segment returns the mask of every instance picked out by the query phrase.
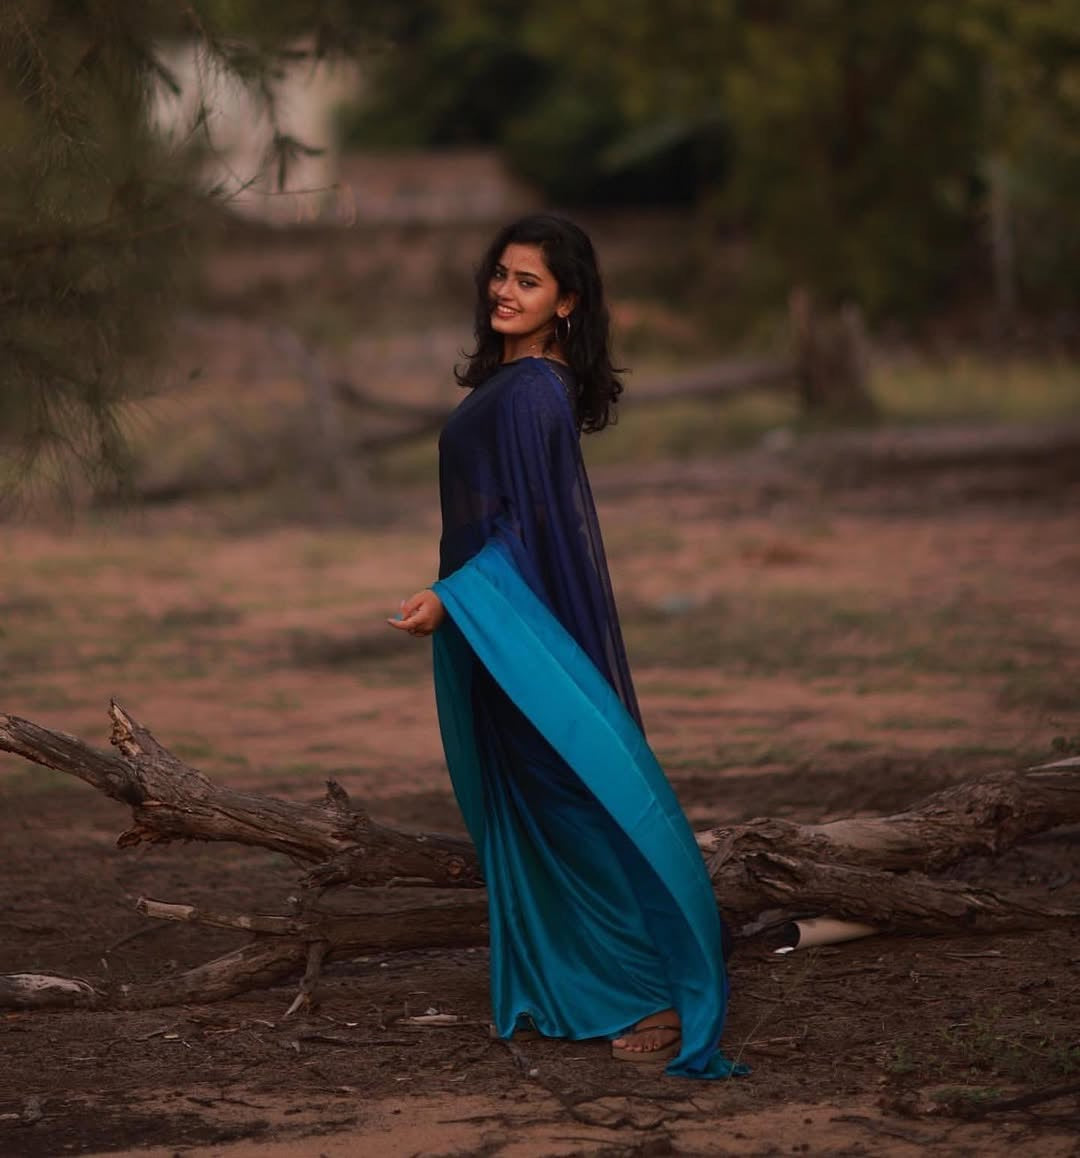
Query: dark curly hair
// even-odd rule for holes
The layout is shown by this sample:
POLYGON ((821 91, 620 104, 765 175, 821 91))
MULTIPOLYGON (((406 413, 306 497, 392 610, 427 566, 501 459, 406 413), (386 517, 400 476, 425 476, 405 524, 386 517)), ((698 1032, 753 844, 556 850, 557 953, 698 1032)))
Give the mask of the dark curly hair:
POLYGON ((538 245, 547 266, 557 282, 560 295, 575 293, 578 301, 570 317, 569 335, 559 343, 575 378, 577 394, 576 403, 578 423, 584 432, 597 432, 616 420, 614 408, 623 387, 610 356, 610 319, 593 245, 583 229, 563 217, 534 213, 505 226, 493 240, 476 271, 475 352, 466 355, 467 363, 454 369, 459 384, 470 389, 481 385, 502 366, 503 337, 492 329, 490 285, 494 271, 508 244, 538 245))

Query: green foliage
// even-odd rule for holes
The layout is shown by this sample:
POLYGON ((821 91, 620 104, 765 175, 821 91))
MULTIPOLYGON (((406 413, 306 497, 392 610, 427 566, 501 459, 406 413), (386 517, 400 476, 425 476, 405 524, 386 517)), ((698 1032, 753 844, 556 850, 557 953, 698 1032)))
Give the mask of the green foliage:
POLYGON ((872 313, 918 313, 997 270, 999 293, 1037 304, 1080 299, 1080 211, 1072 194, 1080 179, 1080 0, 912 0, 903 4, 867 4, 852 0, 632 0, 620 5, 588 0, 560 8, 505 0, 427 0, 373 78, 374 102, 357 126, 357 140, 386 144, 494 143, 555 201, 695 201, 706 209, 704 221, 750 233, 757 244, 758 268, 772 274, 760 288, 775 299, 799 282, 827 301, 857 300, 872 313))
POLYGON ((116 423, 116 402, 139 393, 140 385, 131 375, 132 361, 152 348, 168 282, 158 272, 176 243, 170 233, 178 212, 178 189, 170 162, 152 141, 141 110, 155 70, 142 5, 8 5, 0 19, 0 113, 3 184, 0 188, 0 338, 0 492, 9 490, 34 454, 73 453, 91 469, 118 469, 123 451, 116 423))
MULTIPOLYGON (((314 0, 271 7, 238 0, 205 0, 178 5, 160 0, 14 0, 0 7, 0 282, 0 501, 43 476, 53 483, 85 473, 97 487, 124 478, 128 455, 119 420, 123 405, 146 394, 185 260, 196 238, 195 223, 206 194, 198 185, 198 160, 211 147, 207 109, 199 107, 185 139, 167 147, 151 127, 154 94, 179 88, 156 54, 161 41, 183 35, 201 44, 207 68, 222 70, 250 88, 274 121, 274 70, 295 54, 294 37, 307 32, 316 54, 351 46, 374 5, 340 0, 314 0)), ((289 160, 305 150, 303 143, 275 132, 267 162, 283 179, 289 160)))
POLYGON ((465 145, 498 140, 507 121, 536 102, 544 87, 549 69, 523 45, 519 27, 523 6, 503 0, 418 0, 394 9, 382 50, 368 59, 372 75, 368 102, 346 115, 343 127, 346 142, 375 147, 465 145))
POLYGON ((683 202, 692 201, 701 178, 703 155, 694 131, 675 121, 657 131, 646 108, 638 118, 624 106, 616 79, 624 55, 596 51, 595 35, 606 39, 622 29, 623 9, 596 12, 596 27, 577 28, 575 12, 508 0, 421 0, 401 8, 387 29, 390 41, 369 62, 371 74, 368 96, 360 106, 345 113, 342 126, 346 145, 378 148, 499 145, 517 171, 534 182, 553 200, 584 204, 683 202))
MULTIPOLYGON (((183 36, 202 44, 204 63, 246 85, 275 124, 275 76, 285 61, 344 52, 366 60, 372 100, 347 125, 353 139, 376 145, 494 143, 557 203, 694 203, 702 212, 697 275, 680 265, 676 277, 696 287, 718 273, 709 253, 715 233, 737 231, 753 243, 738 291, 779 303, 795 283, 827 301, 855 300, 877 315, 924 312, 964 287, 995 283, 999 301, 1048 309, 1080 302, 1080 0, 917 0, 891 5, 842 0, 582 0, 564 7, 509 0, 418 0, 389 6, 370 0, 296 0, 270 5, 254 0, 11 0, 0 6, 0 459, 0 498, 44 461, 115 479, 126 463, 117 409, 146 391, 205 197, 196 184, 201 159, 213 146, 208 110, 198 107, 187 137, 167 148, 149 129, 153 94, 178 87, 155 53, 159 44, 183 36)), ((305 145, 276 131, 265 164, 281 179, 305 145)))

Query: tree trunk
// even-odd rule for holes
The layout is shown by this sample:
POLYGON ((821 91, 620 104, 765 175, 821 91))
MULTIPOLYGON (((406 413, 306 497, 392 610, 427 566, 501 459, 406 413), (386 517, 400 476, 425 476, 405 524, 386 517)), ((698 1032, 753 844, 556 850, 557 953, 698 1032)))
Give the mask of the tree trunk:
MULTIPOLYGON (((131 1008, 220 999, 281 979, 308 964, 293 1010, 310 1001, 323 960, 379 951, 481 944, 486 940, 486 907, 476 852, 467 840, 443 835, 401 832, 378 825, 331 780, 323 802, 304 804, 221 788, 180 761, 114 703, 110 707, 114 753, 97 750, 72 737, 12 716, 0 716, 0 749, 78 777, 131 808, 135 823, 117 838, 120 846, 190 839, 232 841, 276 850, 310 866, 289 915, 227 914, 142 898, 137 906, 146 916, 235 929, 252 935, 250 943, 177 977, 102 993, 84 982, 27 973, 0 978, 0 1006, 28 1008, 62 1004, 131 1008), (325 891, 337 885, 385 886, 356 903, 357 891, 325 891), (394 890, 405 886, 414 888, 405 898, 394 890)), ((806 825, 768 818, 699 834, 698 840, 723 909, 743 921, 766 909, 775 923, 811 911, 865 922, 883 931, 946 932, 961 928, 991 931, 1044 925, 1079 914, 924 875, 976 854, 996 854, 1029 836, 1062 824, 1080 822, 1080 758, 945 789, 895 816, 806 825)))
POLYGON ((833 315, 822 315, 815 307, 807 290, 800 288, 791 293, 789 313, 796 354, 797 372, 801 395, 806 410, 812 414, 845 419, 868 419, 876 413, 876 407, 869 391, 869 360, 865 327, 861 311, 853 304, 845 305, 833 315))

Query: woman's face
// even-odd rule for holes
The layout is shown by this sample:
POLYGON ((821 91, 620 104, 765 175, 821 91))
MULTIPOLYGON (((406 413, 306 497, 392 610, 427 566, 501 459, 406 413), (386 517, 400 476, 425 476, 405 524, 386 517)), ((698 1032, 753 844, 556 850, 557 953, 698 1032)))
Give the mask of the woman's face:
POLYGON ((506 338, 519 339, 550 332, 556 315, 565 316, 571 311, 575 295, 562 295, 555 277, 548 268, 540 246, 512 243, 506 247, 496 265, 488 287, 492 329, 506 338))

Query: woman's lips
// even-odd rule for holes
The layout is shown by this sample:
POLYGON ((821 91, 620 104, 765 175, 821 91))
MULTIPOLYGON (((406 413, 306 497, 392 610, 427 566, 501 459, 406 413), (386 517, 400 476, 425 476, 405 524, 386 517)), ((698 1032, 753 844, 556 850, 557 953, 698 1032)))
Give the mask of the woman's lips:
POLYGON ((508 319, 517 315, 518 311, 510 307, 497 303, 493 311, 496 316, 504 319, 508 319))

